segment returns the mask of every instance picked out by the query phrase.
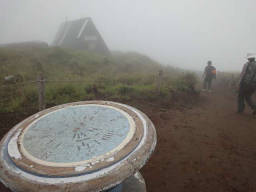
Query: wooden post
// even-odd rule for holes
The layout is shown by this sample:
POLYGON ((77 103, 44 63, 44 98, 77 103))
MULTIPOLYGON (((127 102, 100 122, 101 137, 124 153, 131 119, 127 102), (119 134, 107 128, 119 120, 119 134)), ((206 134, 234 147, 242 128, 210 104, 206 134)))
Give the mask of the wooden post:
POLYGON ((44 73, 39 73, 37 80, 38 86, 38 95, 39 107, 39 111, 44 110, 45 108, 45 80, 43 74, 44 73))
POLYGON ((158 73, 157 84, 158 93, 160 94, 161 92, 162 82, 163 76, 163 72, 161 69, 158 73))

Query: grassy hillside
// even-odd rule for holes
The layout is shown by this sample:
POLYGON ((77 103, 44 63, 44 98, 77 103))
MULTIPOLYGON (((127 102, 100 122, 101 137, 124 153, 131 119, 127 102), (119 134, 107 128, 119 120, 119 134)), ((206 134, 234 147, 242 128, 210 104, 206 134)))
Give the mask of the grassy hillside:
POLYGON ((108 57, 98 55, 86 52, 66 50, 58 48, 24 49, 12 49, 0 48, 0 112, 6 112, 36 110, 38 97, 37 94, 37 87, 36 83, 29 83, 27 82, 35 81, 39 73, 43 73, 46 80, 46 101, 47 107, 68 102, 92 99, 121 100, 130 100, 134 99, 153 100, 157 99, 162 100, 170 100, 176 92, 193 92, 196 79, 194 75, 185 73, 184 71, 164 66, 143 55, 136 53, 126 53, 116 52, 108 57), (4 78, 10 75, 15 75, 19 77, 16 83, 5 81, 4 78), (158 74, 161 69, 163 72, 161 91, 159 93, 158 87, 159 81, 158 74))

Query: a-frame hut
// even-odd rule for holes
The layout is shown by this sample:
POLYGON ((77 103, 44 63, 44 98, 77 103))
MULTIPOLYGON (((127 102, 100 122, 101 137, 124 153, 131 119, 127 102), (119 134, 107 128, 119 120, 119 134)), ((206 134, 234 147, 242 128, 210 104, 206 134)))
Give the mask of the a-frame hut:
POLYGON ((97 53, 101 54, 108 55, 110 52, 102 37, 98 31, 91 18, 85 18, 81 19, 72 21, 67 21, 61 24, 61 25, 56 35, 55 39, 53 43, 53 46, 55 46, 72 49, 86 50, 97 53))

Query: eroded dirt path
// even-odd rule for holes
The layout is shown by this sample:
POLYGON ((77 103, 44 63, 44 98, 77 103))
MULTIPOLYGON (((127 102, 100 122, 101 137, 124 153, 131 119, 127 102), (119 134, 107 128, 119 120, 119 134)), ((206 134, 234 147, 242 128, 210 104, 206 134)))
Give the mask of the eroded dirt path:
MULTIPOLYGON (((201 95, 199 103, 189 108, 185 105, 174 109, 162 108, 155 104, 137 102, 133 106, 137 107, 147 114, 152 120, 156 127, 158 135, 158 144, 155 153, 142 172, 146 180, 149 192, 256 192, 256 121, 248 111, 242 115, 236 114, 236 99, 235 94, 223 89, 210 94, 204 93, 201 95)), ((0 184, 0 192, 5 192, 9 191, 0 184)))
POLYGON ((169 110, 158 113, 158 109, 146 111, 156 126, 158 134, 158 144, 157 149, 154 155, 142 172, 147 182, 149 192, 256 192, 256 121, 248 111, 242 115, 236 114, 236 99, 235 94, 223 89, 211 94, 204 93, 201 97, 201 102, 196 106, 191 109, 185 110, 169 110))

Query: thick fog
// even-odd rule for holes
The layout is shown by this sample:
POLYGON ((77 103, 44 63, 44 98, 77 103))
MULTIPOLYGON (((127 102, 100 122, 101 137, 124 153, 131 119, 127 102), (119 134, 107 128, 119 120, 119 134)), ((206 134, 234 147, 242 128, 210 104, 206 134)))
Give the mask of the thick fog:
POLYGON ((243 63, 246 62, 245 57, 248 52, 256 52, 256 26, 255 22, 256 16, 256 0, 136 0, 0 0, 0 43, 8 43, 18 41, 25 41, 38 40, 50 43, 52 42, 60 24, 66 20, 71 20, 83 17, 91 17, 111 50, 132 51, 136 51, 145 54, 162 63, 181 67, 183 68, 199 70, 203 68, 208 60, 212 60, 214 64, 218 69, 232 71, 241 69, 243 63))

